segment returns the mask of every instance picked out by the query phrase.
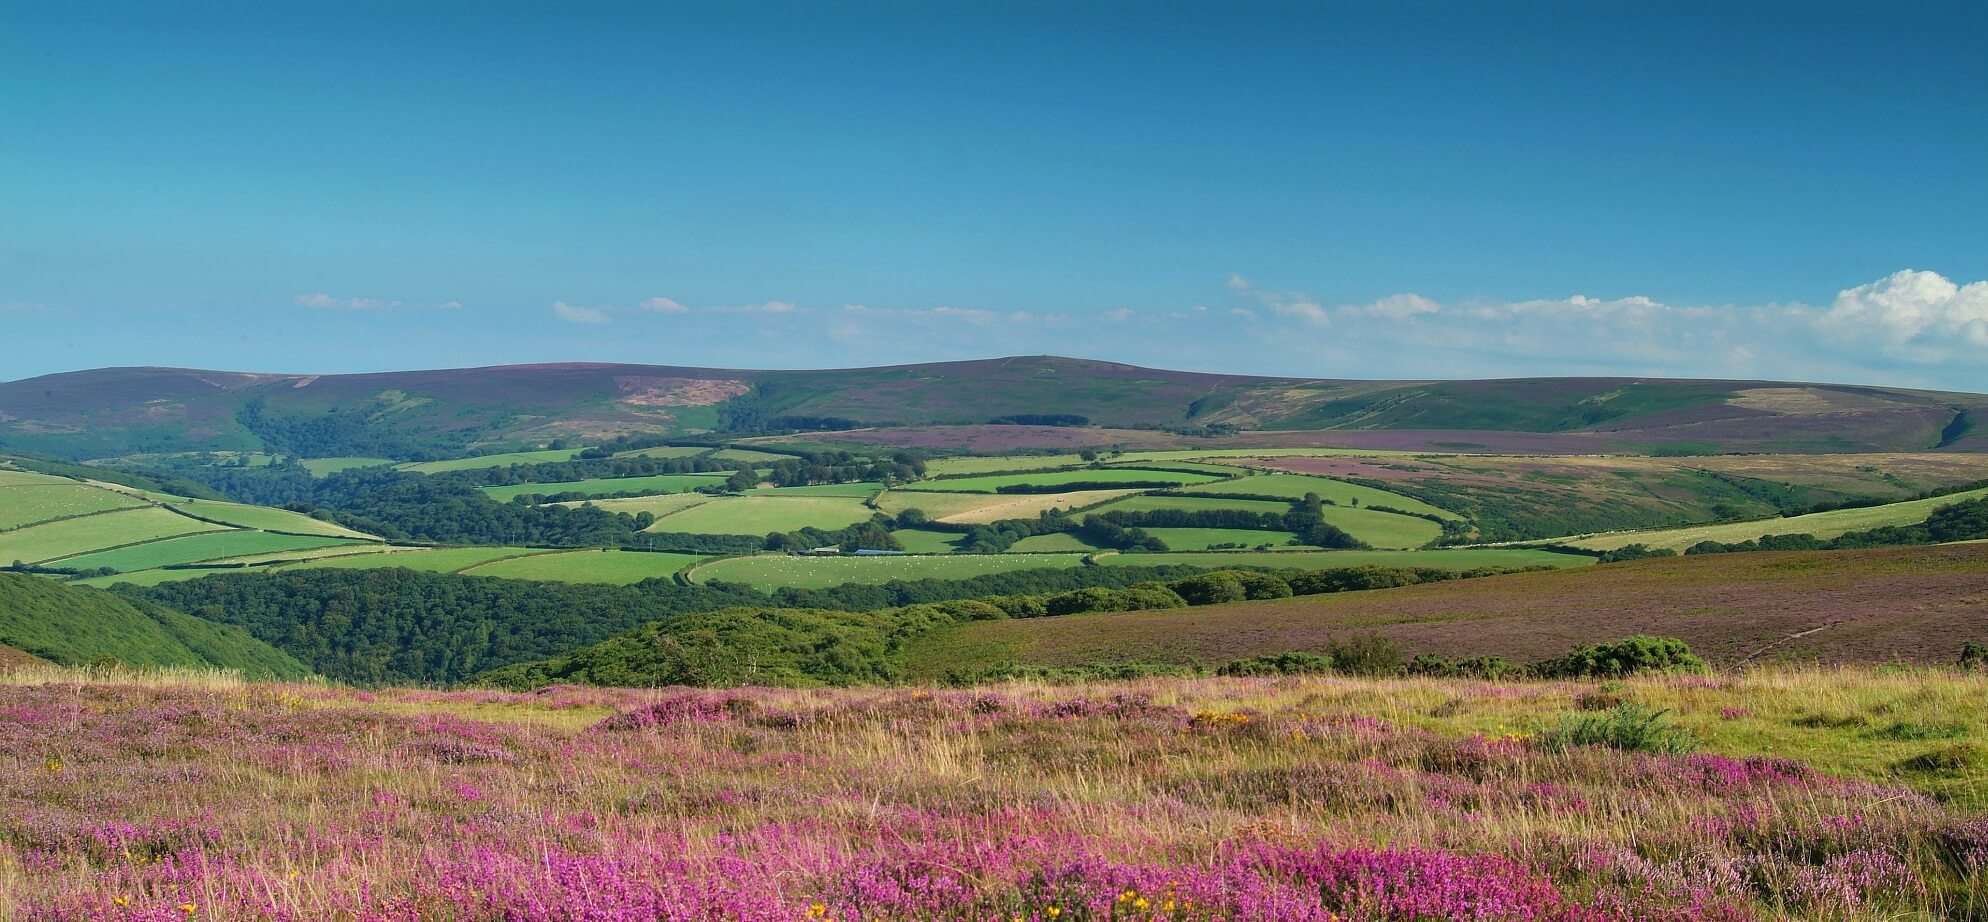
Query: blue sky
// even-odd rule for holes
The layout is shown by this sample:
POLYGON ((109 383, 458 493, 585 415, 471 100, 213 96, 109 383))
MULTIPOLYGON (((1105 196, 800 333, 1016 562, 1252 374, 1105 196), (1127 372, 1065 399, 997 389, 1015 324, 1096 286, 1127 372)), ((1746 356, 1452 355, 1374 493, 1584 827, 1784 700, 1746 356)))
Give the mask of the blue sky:
POLYGON ((1358 377, 1622 373, 1829 379, 1988 390, 1988 6, 1783 4, 1641 13, 1624 4, 565 4, 36 4, 0 2, 0 379, 119 363, 321 372, 579 359, 760 367, 852 365, 1048 351, 1195 369, 1358 377))

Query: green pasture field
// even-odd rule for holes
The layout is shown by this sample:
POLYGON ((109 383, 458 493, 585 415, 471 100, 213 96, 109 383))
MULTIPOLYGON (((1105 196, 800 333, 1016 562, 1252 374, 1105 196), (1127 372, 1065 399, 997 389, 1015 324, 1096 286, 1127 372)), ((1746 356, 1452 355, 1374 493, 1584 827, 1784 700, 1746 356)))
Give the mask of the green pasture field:
POLYGON ((876 501, 879 509, 894 516, 909 508, 916 508, 924 512, 931 519, 938 519, 983 508, 1007 500, 1008 496, 967 493, 922 493, 896 489, 881 492, 876 501))
POLYGON ((338 541, 316 547, 242 555, 207 562, 219 564, 254 566, 305 560, 317 560, 344 556, 380 554, 390 547, 374 541, 338 541))
POLYGON ((576 457, 584 449, 572 448, 513 452, 439 461, 398 464, 396 469, 414 473, 431 474, 509 466, 516 464, 530 464, 567 461, 576 457))
POLYGON ((880 584, 895 580, 938 579, 961 579, 994 573, 1076 566, 1082 564, 1082 554, 922 555, 868 557, 814 557, 768 554, 717 560, 698 568, 692 572, 693 581, 704 583, 720 580, 745 583, 767 591, 782 587, 823 588, 849 583, 880 584))
POLYGON ((894 530, 890 533, 904 551, 925 554, 940 554, 953 552, 959 539, 963 537, 960 533, 911 528, 894 530))
POLYGON ((749 495, 772 496, 810 496, 871 498, 883 490, 882 483, 872 482, 855 482, 850 483, 813 485, 807 486, 758 488, 749 492, 749 495))
POLYGON ((200 578, 217 573, 240 573, 244 570, 231 569, 155 569, 75 580, 70 584, 101 588, 107 588, 120 584, 130 584, 141 587, 145 587, 200 578))
POLYGON ((0 468, 0 486, 25 485, 52 485, 67 484, 77 482, 68 478, 26 471, 22 471, 0 468))
POLYGON ((1128 467, 1138 467, 1142 464, 1147 465, 1163 465, 1166 470, 1181 470, 1201 472, 1224 478, 1233 477, 1250 473, 1250 469, 1238 466, 1191 461, 1173 461, 1161 462, 1149 461, 1133 463, 1112 461, 1108 464, 1107 468, 1128 467))
POLYGON ((202 532, 222 530, 222 527, 183 516, 163 508, 147 506, 52 522, 0 533, 0 562, 20 561, 39 563, 119 546, 202 532))
POLYGON ((578 481, 492 486, 482 488, 487 494, 499 502, 506 502, 516 496, 531 494, 549 495, 574 492, 598 495, 607 495, 621 493, 659 493, 684 492, 702 486, 723 484, 726 474, 664 474, 622 478, 596 478, 578 481))
POLYGON ((699 555, 612 550, 576 550, 508 558, 474 566, 461 571, 462 575, 529 580, 626 585, 654 578, 667 578, 676 572, 705 558, 699 555))
POLYGON ((712 452, 711 457, 715 460, 743 462, 758 465, 765 465, 788 461, 798 460, 796 456, 749 449, 727 448, 712 452))
POLYGON ((1003 486, 1069 484, 1083 484, 1106 489, 1115 484, 1145 482, 1168 482, 1185 486, 1198 486, 1220 480, 1217 475, 1130 468, 1108 467, 1109 468, 965 477, 956 479, 919 481, 901 488, 909 492, 968 492, 995 493, 1003 486))
POLYGON ((1571 567, 1591 565, 1595 559, 1586 556, 1525 549, 1466 548, 1426 550, 1362 550, 1241 552, 1131 553, 1100 555, 1096 559, 1101 566, 1143 566, 1180 565, 1215 568, 1236 567, 1290 568, 1311 570, 1369 566, 1421 567, 1462 571, 1480 568, 1571 567))
POLYGON ((665 459, 697 457, 713 450, 707 446, 657 446, 648 448, 617 452, 612 457, 619 458, 639 457, 665 459))
POLYGON ((1084 541, 1075 535, 1067 533, 1050 533, 1023 538, 1009 547, 1008 553, 1079 552, 1086 553, 1097 550, 1096 546, 1084 541))
POLYGON ((135 497, 65 480, 49 483, 26 483, 14 485, 0 485, 0 532, 55 519, 141 506, 143 501, 135 497))
POLYGON ((298 463, 315 477, 324 477, 344 470, 395 465, 395 461, 391 459, 364 457, 305 458, 298 463))
POLYGON ((1209 528, 1161 528, 1145 528, 1146 532, 1160 539, 1173 551, 1203 551, 1216 544, 1239 544, 1252 549, 1263 544, 1279 547, 1286 546, 1295 537, 1292 533, 1283 531, 1209 528))
POLYGON ((1076 454, 1054 454, 1050 455, 981 456, 952 457, 927 460, 926 465, 927 476, 983 474, 1002 472, 1034 471, 1085 465, 1089 463, 1076 454))
POLYGON ((426 572, 451 573, 494 561, 549 552, 544 550, 518 547, 487 546, 408 549, 401 549, 372 554, 332 557, 285 565, 278 569, 333 568, 338 569, 373 569, 398 567, 426 572))
POLYGON ((1164 450, 1131 451, 1108 458, 1113 463, 1167 462, 1203 459, 1243 459, 1257 457, 1290 457, 1399 456, 1429 453, 1392 450, 1381 450, 1346 448, 1313 447, 1309 448, 1207 449, 1164 450))
POLYGON ((362 542, 330 537, 285 535, 249 530, 236 530, 205 533, 156 541, 66 558, 62 562, 62 566, 84 570, 108 567, 124 572, 146 570, 177 564, 197 563, 247 555, 258 555, 290 550, 303 550, 336 545, 354 545, 362 542))
POLYGON ((342 526, 283 509, 226 502, 166 496, 159 497, 174 508, 199 517, 243 528, 331 537, 371 538, 375 537, 342 526))
POLYGON ((1567 545, 1604 551, 1641 543, 1653 548, 1669 548, 1680 552, 1702 541, 1737 543, 1773 534, 1809 534, 1825 540, 1850 532, 1886 526, 1901 526, 1921 523, 1938 507, 1988 496, 1988 488, 1943 496, 1868 507, 1836 510, 1789 517, 1635 532, 1623 532, 1565 541, 1567 545))
POLYGON ((1099 513, 1117 511, 1139 512, 1156 511, 1204 511, 1232 509, 1281 515, 1291 510, 1291 503, 1281 501, 1171 496, 1173 495, 1148 493, 1130 496, 1092 509, 1099 513))
POLYGON ((1462 518, 1456 514, 1403 495, 1348 483, 1328 478, 1294 474, 1261 474, 1218 483, 1184 488, 1192 492, 1218 494, 1266 495, 1300 499, 1307 493, 1315 493, 1340 505, 1351 505, 1355 499, 1362 506, 1381 505, 1453 519, 1462 518))
POLYGON ((704 493, 686 492, 636 497, 609 499, 565 501, 556 505, 571 507, 591 505, 613 513, 632 515, 647 512, 659 519, 687 509, 713 501, 716 497, 704 493))
POLYGON ((763 535, 773 532, 789 532, 808 527, 831 531, 869 520, 874 513, 859 498, 815 495, 780 495, 770 492, 739 497, 720 497, 662 518, 649 530, 655 532, 698 534, 763 535))

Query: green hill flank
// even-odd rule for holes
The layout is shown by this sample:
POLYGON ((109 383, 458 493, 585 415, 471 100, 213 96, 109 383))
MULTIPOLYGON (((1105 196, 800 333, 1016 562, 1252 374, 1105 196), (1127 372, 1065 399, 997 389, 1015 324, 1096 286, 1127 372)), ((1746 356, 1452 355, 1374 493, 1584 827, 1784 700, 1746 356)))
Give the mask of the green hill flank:
POLYGON ((235 669, 255 678, 297 679, 312 674, 295 659, 233 627, 212 623, 151 602, 129 600, 102 590, 63 585, 42 577, 0 572, 0 644, 67 666, 112 661, 135 666, 215 667, 235 669))

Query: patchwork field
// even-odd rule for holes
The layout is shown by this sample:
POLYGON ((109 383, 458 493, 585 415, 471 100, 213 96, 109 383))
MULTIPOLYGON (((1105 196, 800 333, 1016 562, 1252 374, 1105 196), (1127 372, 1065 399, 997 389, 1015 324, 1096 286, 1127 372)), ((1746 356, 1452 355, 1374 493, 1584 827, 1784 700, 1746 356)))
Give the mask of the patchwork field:
POLYGON ((1274 548, 1288 545, 1295 537, 1291 532, 1277 531, 1210 528, 1183 528, 1157 527, 1144 530, 1163 541, 1172 551, 1201 551, 1217 545, 1240 545, 1248 549, 1267 544, 1274 548))
POLYGON ((1593 557, 1525 549, 1481 548, 1448 548, 1431 550, 1298 550, 1259 552, 1248 551, 1102 554, 1096 558, 1097 565, 1112 566, 1182 565, 1213 568, 1260 567, 1303 569, 1327 569, 1373 565, 1403 567, 1420 567, 1461 571, 1484 568, 1514 568, 1537 567, 1574 568, 1592 565, 1593 557))
POLYGON ((920 529, 898 529, 891 532, 892 536, 906 552, 925 554, 940 554, 954 552, 956 543, 962 537, 959 533, 920 529))
POLYGON ((847 483, 784 487, 762 487, 750 492, 754 495, 851 497, 866 499, 875 496, 883 490, 883 484, 875 482, 854 482, 847 483))
POLYGON ((124 573, 174 565, 211 561, 247 555, 260 555, 337 546, 378 547, 371 542, 326 537, 277 534, 266 532, 237 530, 211 532, 151 542, 64 558, 60 564, 65 567, 86 570, 108 567, 124 573))
POLYGON ((1809 534, 1821 539, 1831 539, 1846 533, 1886 526, 1903 526, 1923 522, 1932 511, 1942 506, 1988 496, 1988 488, 1938 497, 1869 507, 1845 509, 1782 518, 1639 532, 1626 532, 1567 540, 1568 545, 1596 550, 1611 550, 1632 544, 1682 551, 1702 541, 1736 543, 1757 539, 1769 534, 1809 534))
POLYGON ((930 518, 952 524, 981 524, 1007 519, 1032 518, 1049 509, 1082 509, 1136 493, 1131 490, 1094 490, 1052 494, 1003 495, 979 493, 922 493, 900 490, 891 490, 880 495, 877 502, 881 510, 894 515, 908 508, 916 508, 927 513, 930 518))
POLYGON ((21 561, 40 564, 53 562, 70 556, 170 537, 220 530, 225 527, 190 518, 160 507, 145 506, 135 508, 55 521, 0 533, 0 561, 21 561))
POLYGON ((1581 644, 1640 633, 1684 638, 1697 653, 1721 663, 1778 661, 1951 663, 1963 639, 1983 635, 1982 604, 1988 597, 1988 544, 1863 551, 1737 554, 1670 558, 1378 590, 1165 611, 972 623, 921 643, 912 657, 928 674, 1009 664, 1053 666, 1130 661, 1219 663, 1238 657, 1324 648, 1328 641, 1374 632, 1391 638, 1409 652, 1457 657, 1496 655, 1524 662, 1556 655, 1581 644))
POLYGON ((865 557, 810 557, 770 554, 717 560, 692 570, 691 577, 697 583, 724 581, 743 583, 768 591, 787 586, 799 588, 823 588, 849 583, 880 584, 896 580, 937 579, 961 579, 993 573, 1081 565, 1083 557, 1079 554, 999 555, 916 555, 865 557))
POLYGON ((816 494, 778 495, 770 493, 737 497, 719 497, 710 502, 694 505, 660 519, 648 530, 652 532, 702 534, 764 535, 773 532, 790 532, 809 527, 832 531, 869 520, 875 513, 858 498, 816 494))
POLYGON ((175 497, 158 497, 175 509, 197 517, 237 527, 318 536, 369 539, 374 537, 342 526, 283 509, 234 503, 175 497))
POLYGON ((557 504, 571 507, 591 504, 605 510, 621 514, 636 515, 645 512, 660 518, 712 501, 715 497, 704 493, 686 492, 626 498, 568 501, 557 504))
POLYGON ((1108 467, 1033 473, 983 475, 950 479, 917 481, 900 489, 919 492, 970 492, 993 493, 1006 486, 1044 486, 1064 484, 1081 484, 1095 488, 1109 488, 1114 484, 1137 483, 1169 483, 1177 485, 1200 485, 1221 479, 1221 475, 1133 468, 1108 467))
POLYGON ((617 458, 632 457, 661 458, 682 458, 693 457, 711 452, 711 448, 700 446, 657 446, 648 448, 617 452, 612 456, 617 458))
POLYGON ((701 486, 722 485, 727 475, 719 474, 663 474, 622 478, 600 478, 577 481, 490 486, 482 488, 486 494, 501 502, 508 501, 517 496, 530 494, 547 495, 578 493, 597 495, 610 495, 626 493, 665 493, 689 491, 701 486))
POLYGON ((494 561, 550 552, 539 549, 516 547, 447 547, 443 548, 397 548, 384 553, 323 558, 285 566, 284 569, 328 568, 339 569, 371 569, 397 567, 428 572, 452 573, 494 561))
POLYGON ((680 570, 703 559, 695 555, 613 550, 577 550, 509 557, 459 570, 467 575, 513 579, 625 585, 657 578, 667 579, 680 570))
POLYGON ((41 522, 139 506, 144 502, 134 497, 58 478, 49 478, 48 482, 28 481, 0 486, 0 532, 41 522))
POLYGON ((431 474, 509 466, 517 464, 532 464, 567 461, 577 457, 581 449, 556 449, 514 452, 430 462, 409 463, 397 465, 398 469, 415 473, 431 474))
POLYGON ((1265 474, 1220 482, 1193 486, 1186 491, 1201 494, 1227 494, 1273 496, 1297 499, 1314 492, 1322 498, 1343 506, 1388 506, 1412 512, 1453 519, 1460 518, 1455 512, 1437 507, 1408 496, 1327 478, 1284 474, 1265 474))

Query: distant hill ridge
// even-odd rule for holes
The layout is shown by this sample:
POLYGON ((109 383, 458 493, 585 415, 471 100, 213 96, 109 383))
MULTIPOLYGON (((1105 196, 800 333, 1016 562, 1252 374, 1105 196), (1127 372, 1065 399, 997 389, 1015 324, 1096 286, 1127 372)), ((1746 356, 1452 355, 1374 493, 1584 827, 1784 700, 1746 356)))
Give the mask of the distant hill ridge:
MULTIPOLYGON (((1781 451, 1988 450, 1988 396, 1878 387, 1732 380, 1552 378, 1457 381, 1369 381, 1172 371, 1087 359, 1029 356, 956 362, 829 370, 754 370, 606 363, 567 363, 353 374, 271 374, 154 367, 108 368, 48 375, 0 384, 0 447, 79 458, 162 451, 267 449, 309 456, 356 454, 408 457, 541 444, 557 439, 583 443, 629 432, 739 435, 865 427, 968 426, 1006 423, 1223 433, 1233 431, 1539 433, 1576 435, 1575 448, 1781 451)), ((1443 438, 1429 435, 1417 445, 1441 445, 1443 438)))

